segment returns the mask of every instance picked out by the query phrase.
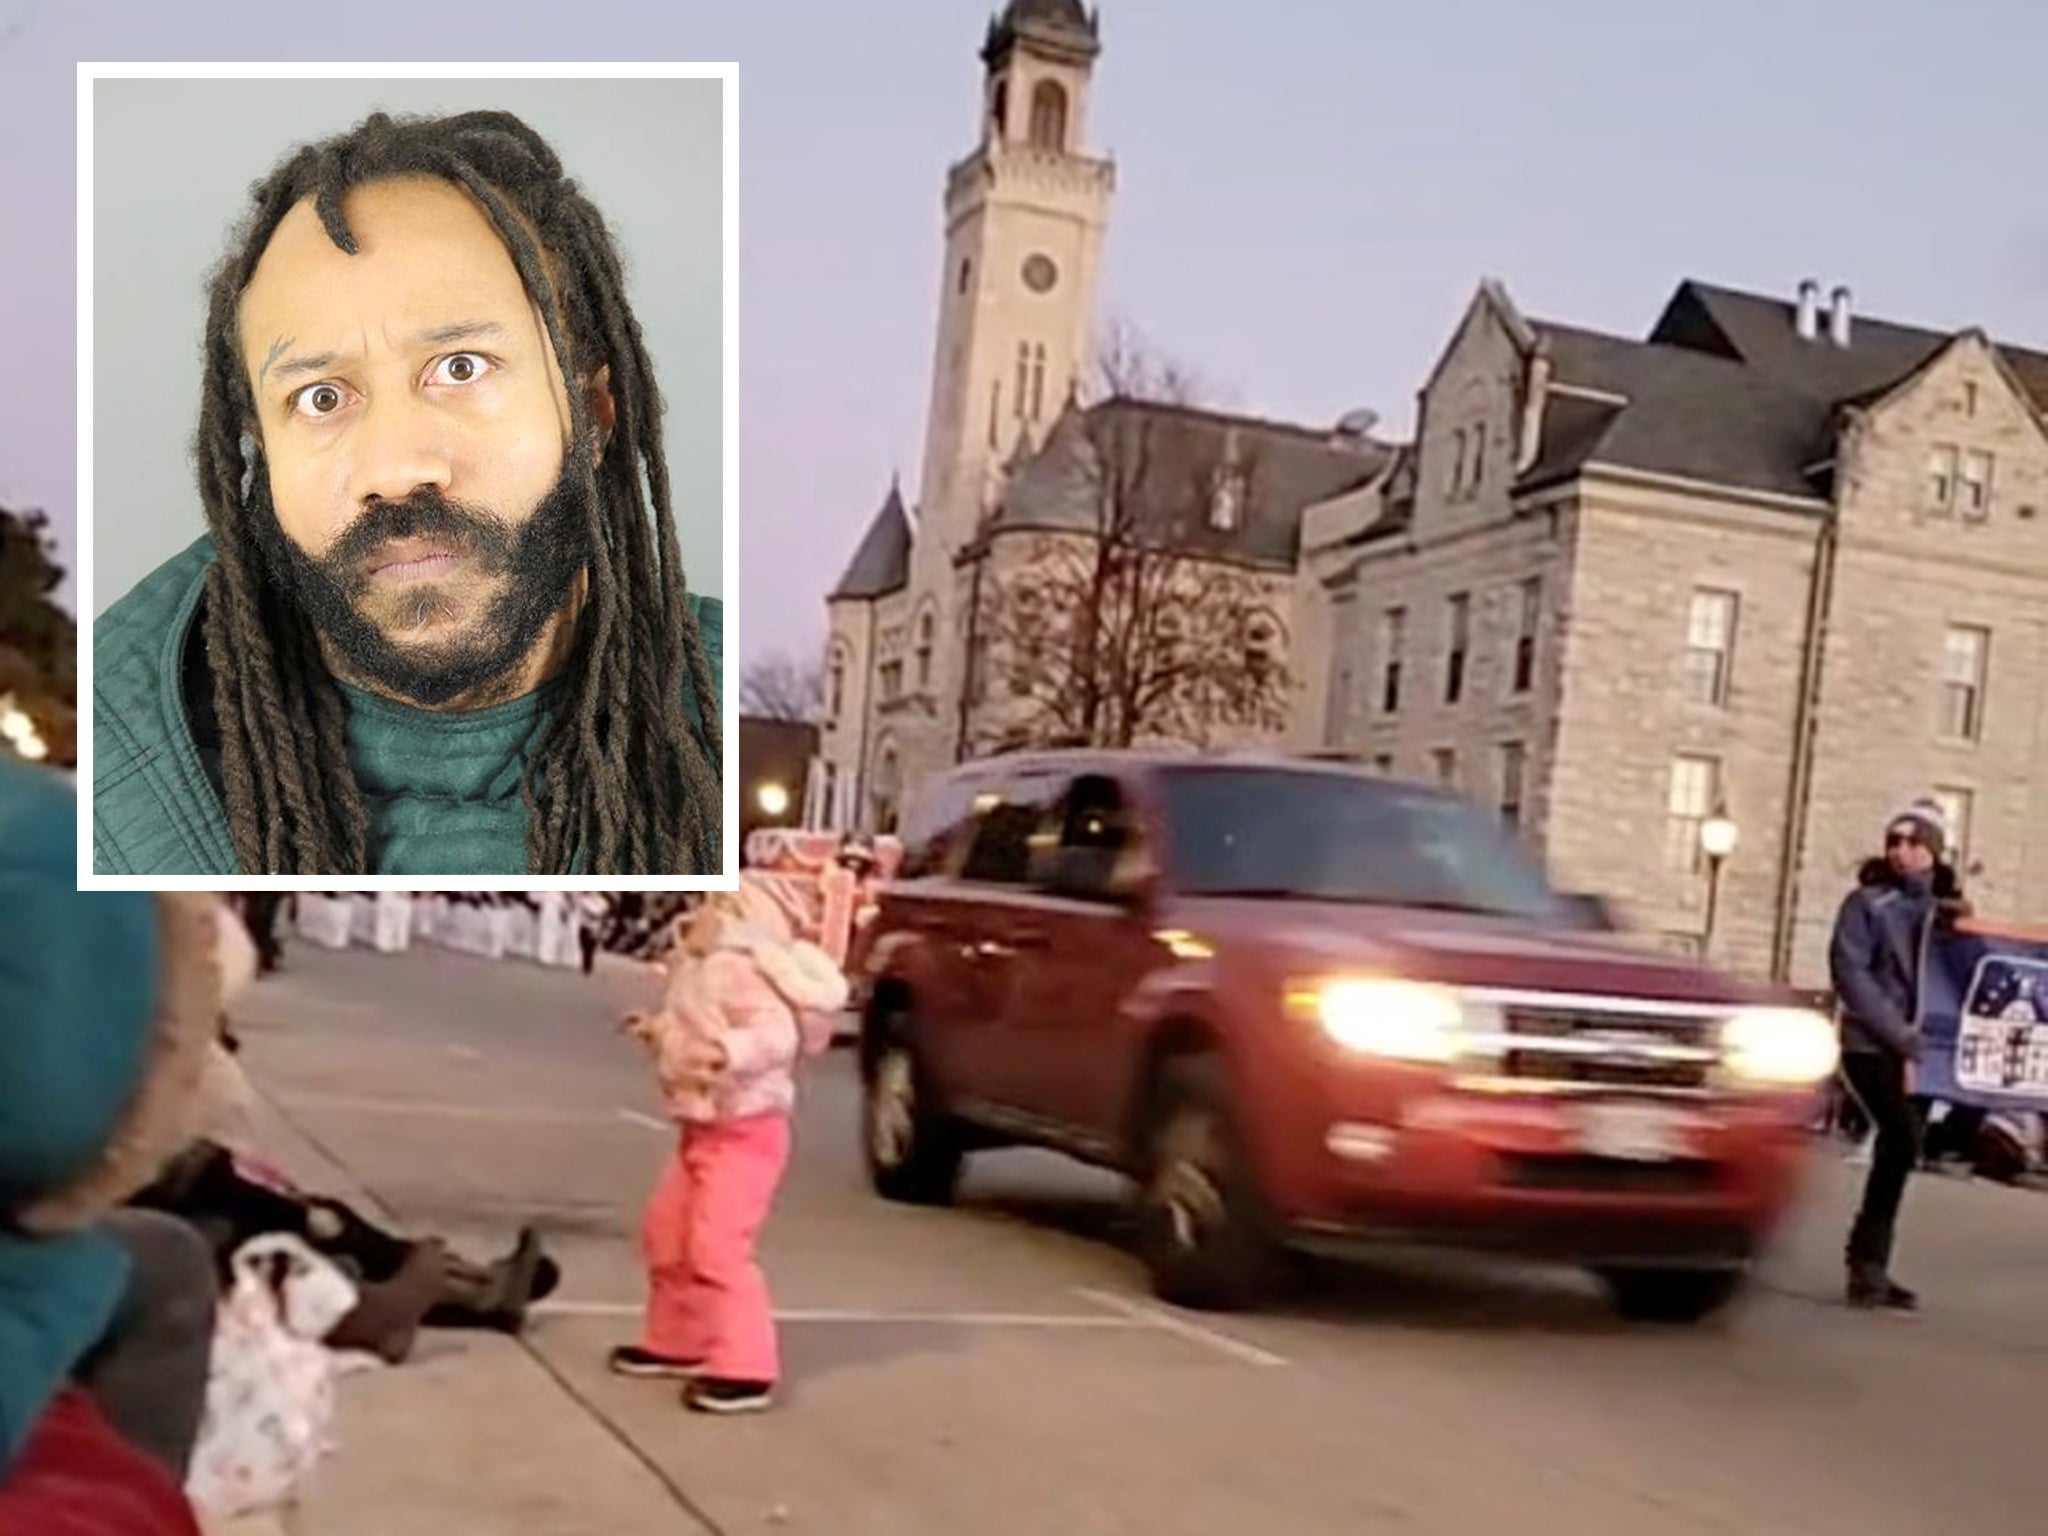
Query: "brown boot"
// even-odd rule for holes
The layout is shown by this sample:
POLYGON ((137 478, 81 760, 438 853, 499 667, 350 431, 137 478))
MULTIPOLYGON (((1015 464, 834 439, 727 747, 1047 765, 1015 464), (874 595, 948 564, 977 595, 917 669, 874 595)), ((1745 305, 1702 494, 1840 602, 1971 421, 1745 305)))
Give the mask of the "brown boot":
POLYGON ((512 1253, 482 1268, 461 1260, 450 1265, 441 1293, 424 1320, 429 1327, 484 1329, 516 1334, 523 1330, 526 1312, 533 1302, 552 1291, 559 1280, 559 1266, 542 1251, 540 1236, 531 1228, 522 1229, 512 1253))
POLYGON ((445 1288, 447 1269, 446 1254, 437 1240, 417 1244, 397 1273, 383 1282, 358 1284, 358 1305, 331 1330, 325 1341, 331 1349, 373 1352, 394 1366, 408 1358, 423 1320, 445 1288))

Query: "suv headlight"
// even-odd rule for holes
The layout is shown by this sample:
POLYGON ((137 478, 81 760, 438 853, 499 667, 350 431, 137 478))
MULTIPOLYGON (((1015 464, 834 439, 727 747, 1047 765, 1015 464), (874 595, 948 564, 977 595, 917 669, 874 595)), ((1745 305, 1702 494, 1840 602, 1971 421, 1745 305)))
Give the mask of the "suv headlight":
POLYGON ((1313 1013, 1324 1034, 1346 1050, 1387 1059, 1432 1064, 1453 1062, 1465 1049, 1468 1023, 1465 1005, 1455 989, 1396 978, 1346 978, 1321 982, 1311 992, 1313 1013))
POLYGON ((1789 1007, 1761 1007, 1742 1010, 1722 1022, 1719 1044, 1728 1074, 1748 1084, 1779 1087, 1810 1087, 1832 1076, 1839 1063, 1839 1042, 1834 1022, 1816 1011, 1789 1007))

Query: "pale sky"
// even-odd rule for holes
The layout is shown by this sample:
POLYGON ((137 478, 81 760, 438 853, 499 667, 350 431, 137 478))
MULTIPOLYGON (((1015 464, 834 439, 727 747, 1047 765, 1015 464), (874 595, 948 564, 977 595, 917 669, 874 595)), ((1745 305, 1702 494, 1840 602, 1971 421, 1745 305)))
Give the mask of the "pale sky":
MULTIPOLYGON (((1101 0, 1105 46, 1092 113, 1095 146, 1120 166, 1099 307, 1130 321, 1246 411, 1322 424, 1359 405, 1405 427, 1416 389, 1480 276, 1498 275, 1530 315, 1640 333, 1682 276, 1790 294, 1802 275, 1852 285, 1860 311, 2048 347, 2048 202, 2040 194, 2039 78, 2048 58, 2048 6, 2028 0, 1464 0, 1101 0)), ((981 30, 996 0, 665 0, 660 5, 517 3, 478 7, 370 0, 323 8, 251 0, 0 0, 0 224, 7 262, 0 300, 0 499, 74 522, 75 70, 77 60, 738 60, 741 67, 741 648, 745 658, 820 644, 825 595, 894 471, 918 465, 937 297, 942 174, 976 135, 981 30)), ((292 123, 251 125, 288 138, 292 123)))

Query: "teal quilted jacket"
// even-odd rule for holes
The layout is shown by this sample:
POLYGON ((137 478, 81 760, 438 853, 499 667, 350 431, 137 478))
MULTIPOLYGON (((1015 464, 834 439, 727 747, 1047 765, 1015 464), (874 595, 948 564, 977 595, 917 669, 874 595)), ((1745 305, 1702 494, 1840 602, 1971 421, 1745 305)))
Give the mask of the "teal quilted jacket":
MULTIPOLYGON (((143 580, 93 624, 93 863, 97 874, 235 874, 238 867, 223 806, 216 755, 195 728, 195 707, 209 686, 196 625, 213 548, 210 538, 202 538, 143 580)), ((715 678, 722 673, 722 605, 717 598, 690 596, 715 678)))

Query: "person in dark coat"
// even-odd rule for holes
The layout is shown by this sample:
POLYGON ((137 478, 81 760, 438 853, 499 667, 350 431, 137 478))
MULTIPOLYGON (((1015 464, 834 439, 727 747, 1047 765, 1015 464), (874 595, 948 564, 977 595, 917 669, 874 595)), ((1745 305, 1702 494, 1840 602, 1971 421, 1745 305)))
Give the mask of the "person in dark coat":
POLYGON ((1922 1119, 1913 1094, 1913 1069, 1923 1050, 1918 1018, 1920 967, 1926 934, 1940 911, 1960 908, 1960 887, 1946 859, 1949 832, 1941 808, 1930 800, 1916 800, 1887 821, 1884 855, 1866 862, 1838 913, 1830 948, 1830 970, 1840 1006, 1845 1087, 1877 1132, 1870 1170, 1846 1248, 1847 1298, 1852 1306, 1912 1311, 1919 1298, 1891 1274, 1896 1225, 1907 1182, 1921 1155, 1922 1119))

